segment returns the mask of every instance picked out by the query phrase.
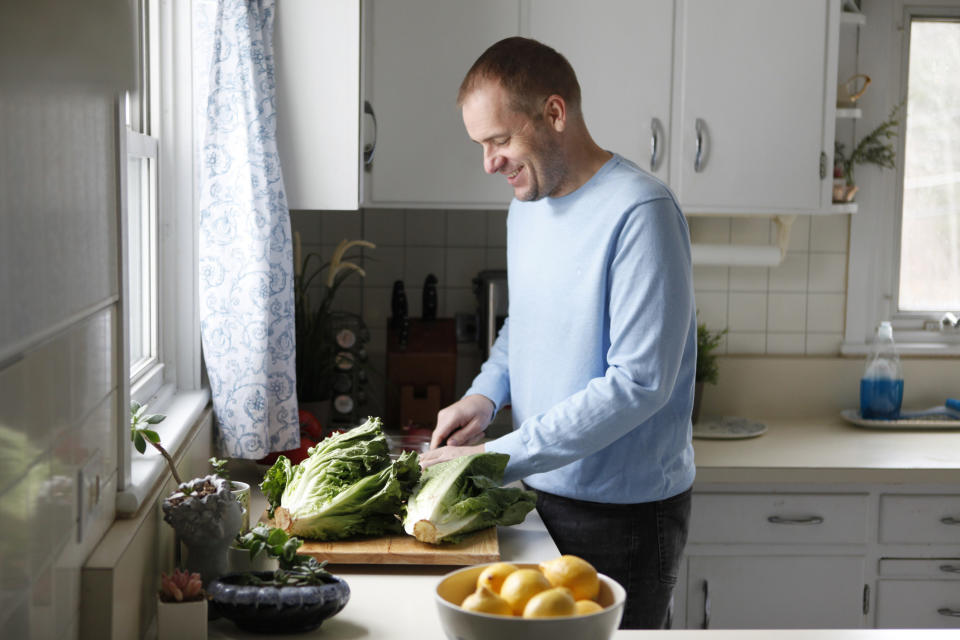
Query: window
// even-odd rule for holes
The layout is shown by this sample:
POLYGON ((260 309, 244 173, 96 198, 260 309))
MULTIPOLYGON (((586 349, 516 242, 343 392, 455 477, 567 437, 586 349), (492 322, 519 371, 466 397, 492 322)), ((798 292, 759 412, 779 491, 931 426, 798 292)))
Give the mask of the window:
POLYGON ((902 313, 960 311, 960 150, 960 119, 957 115, 960 102, 960 21, 914 17, 910 25, 907 106, 901 219, 898 310, 902 313))
MULTIPOLYGON (((138 17, 139 84, 126 96, 120 115, 119 158, 121 182, 123 281, 126 347, 124 355, 129 367, 129 380, 120 386, 129 390, 129 399, 149 405, 151 412, 167 414, 167 419, 157 426, 166 449, 176 452, 210 400, 201 377, 198 300, 197 215, 195 203, 194 174, 195 163, 193 105, 193 53, 190 39, 192 2, 177 0, 132 0, 138 17)), ((157 454, 140 455, 133 451, 127 430, 119 429, 118 512, 121 516, 135 512, 148 492, 165 473, 166 466, 157 454)))
POLYGON ((896 147, 896 170, 864 169, 858 196, 860 211, 851 218, 846 328, 843 354, 860 354, 867 349, 879 321, 892 320, 899 349, 904 354, 960 355, 960 328, 955 320, 960 314, 960 151, 960 125, 956 105, 960 103, 960 7, 955 0, 899 0, 889 5, 873 5, 878 11, 868 14, 858 59, 877 73, 878 86, 864 97, 864 132, 885 117, 895 104, 904 104, 896 147))

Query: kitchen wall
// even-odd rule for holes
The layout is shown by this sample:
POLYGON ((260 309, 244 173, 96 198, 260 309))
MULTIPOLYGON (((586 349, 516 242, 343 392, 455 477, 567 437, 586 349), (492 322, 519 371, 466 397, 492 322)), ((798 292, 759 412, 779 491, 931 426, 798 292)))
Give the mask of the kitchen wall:
MULTIPOLYGON (((364 209, 358 212, 292 212, 292 227, 302 235, 303 252, 316 251, 327 261, 338 240, 362 238, 375 242, 378 248, 362 250, 362 263, 367 273, 366 278, 351 277, 339 291, 336 306, 362 315, 371 331, 369 351, 374 369, 385 371, 386 332, 393 281, 404 280, 411 316, 420 315, 422 282, 429 272, 438 276, 439 314, 444 317, 476 312, 476 303, 470 280, 482 269, 506 269, 505 211, 364 209)), ((720 350, 723 354, 778 355, 838 355, 843 331, 849 215, 830 216, 799 216, 792 226, 788 255, 779 267, 694 267, 694 286, 700 317, 712 330, 729 329, 720 350)), ((690 217, 692 242, 716 244, 769 244, 775 241, 776 226, 765 218, 690 217)), ((482 361, 472 345, 461 345, 457 385, 458 394, 465 390, 482 361)))

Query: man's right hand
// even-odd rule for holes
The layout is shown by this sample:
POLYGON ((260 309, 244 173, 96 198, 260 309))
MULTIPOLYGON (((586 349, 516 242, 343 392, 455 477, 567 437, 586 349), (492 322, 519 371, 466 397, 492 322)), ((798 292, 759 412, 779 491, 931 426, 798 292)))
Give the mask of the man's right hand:
POLYGON ((432 434, 430 449, 435 449, 443 445, 460 446, 479 443, 482 439, 485 429, 493 419, 495 406, 493 402, 485 396, 478 394, 472 394, 439 411, 437 418, 437 425, 432 434))

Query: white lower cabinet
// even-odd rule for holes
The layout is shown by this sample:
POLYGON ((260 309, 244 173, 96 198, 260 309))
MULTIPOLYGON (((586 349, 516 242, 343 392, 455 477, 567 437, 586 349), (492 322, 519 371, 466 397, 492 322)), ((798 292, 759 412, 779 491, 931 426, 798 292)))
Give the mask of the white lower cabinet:
POLYGON ((960 558, 930 559, 896 559, 888 558, 880 561, 880 576, 877 589, 877 613, 876 626, 882 628, 954 628, 960 626, 960 558))
POLYGON ((686 628, 737 629, 762 628, 857 628, 863 626, 862 606, 864 578, 864 556, 747 556, 734 555, 730 556, 689 556, 686 589, 686 628))
POLYGON ((949 485, 931 485, 850 483, 842 485, 778 484, 772 491, 770 484, 699 484, 694 490, 686 557, 674 595, 674 628, 960 628, 960 498, 949 485))

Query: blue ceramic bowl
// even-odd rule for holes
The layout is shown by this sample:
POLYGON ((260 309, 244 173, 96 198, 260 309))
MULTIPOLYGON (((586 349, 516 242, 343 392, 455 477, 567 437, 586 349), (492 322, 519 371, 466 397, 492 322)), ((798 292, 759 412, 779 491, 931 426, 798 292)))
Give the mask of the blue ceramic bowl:
MULTIPOLYGON (((259 633, 291 633, 307 631, 317 628, 323 621, 341 611, 349 600, 350 590, 346 582, 340 578, 330 575, 328 583, 320 585, 275 587, 243 584, 246 573, 228 573, 212 581, 207 588, 211 604, 215 612, 231 620, 242 629, 259 633)), ((273 572, 250 572, 262 580, 269 580, 273 572)))

